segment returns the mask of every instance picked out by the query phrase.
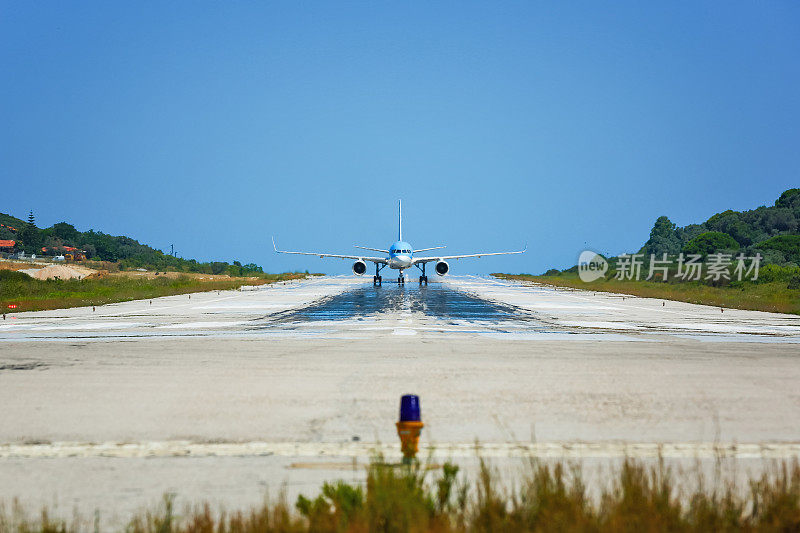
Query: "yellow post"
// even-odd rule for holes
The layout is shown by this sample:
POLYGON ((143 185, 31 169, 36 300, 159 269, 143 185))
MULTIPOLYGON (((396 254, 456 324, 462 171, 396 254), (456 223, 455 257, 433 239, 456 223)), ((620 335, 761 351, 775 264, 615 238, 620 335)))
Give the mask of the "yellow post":
POLYGON ((400 421, 396 423, 398 435, 401 441, 401 450, 403 454, 403 464, 410 464, 417 454, 420 435, 422 429, 425 425, 420 421, 400 421))

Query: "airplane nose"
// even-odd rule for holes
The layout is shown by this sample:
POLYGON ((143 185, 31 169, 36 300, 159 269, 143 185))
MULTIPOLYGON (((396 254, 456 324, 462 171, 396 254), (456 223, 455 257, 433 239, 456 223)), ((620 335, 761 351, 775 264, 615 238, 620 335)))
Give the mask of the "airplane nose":
POLYGON ((399 255, 394 257, 394 261, 397 266, 403 268, 408 268, 412 265, 412 261, 410 255, 399 255))

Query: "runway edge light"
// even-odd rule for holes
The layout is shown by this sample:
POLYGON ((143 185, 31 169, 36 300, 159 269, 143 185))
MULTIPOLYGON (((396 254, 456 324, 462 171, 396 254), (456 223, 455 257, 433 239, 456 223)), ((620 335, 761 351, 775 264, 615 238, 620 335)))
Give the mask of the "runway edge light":
POLYGON ((403 454, 403 464, 411 464, 415 458, 418 451, 418 444, 421 431, 424 426, 421 420, 421 413, 419 396, 411 394, 401 396, 399 421, 396 423, 398 435, 401 441, 401 450, 403 454))

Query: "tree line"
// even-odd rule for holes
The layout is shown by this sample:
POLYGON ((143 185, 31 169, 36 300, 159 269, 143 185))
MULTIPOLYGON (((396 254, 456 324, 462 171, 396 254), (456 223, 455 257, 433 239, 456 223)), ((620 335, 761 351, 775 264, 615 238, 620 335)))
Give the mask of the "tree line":
POLYGON ((671 256, 681 253, 706 255, 714 253, 743 253, 749 256, 761 254, 763 263, 784 266, 800 266, 800 189, 794 188, 782 193, 772 206, 762 206, 752 210, 742 211, 727 210, 714 215, 702 223, 678 227, 665 216, 658 217, 651 231, 649 239, 639 252, 649 255, 654 254, 659 257, 665 253, 671 256))
POLYGON ((70 248, 75 248, 85 253, 86 257, 92 260, 119 263, 121 269, 146 268, 152 270, 190 272, 213 274, 227 274, 233 276, 249 276, 262 274, 263 270, 259 265, 252 263, 243 264, 239 261, 227 262, 222 261, 204 262, 174 256, 125 236, 114 236, 91 229, 84 232, 77 230, 72 224, 61 222, 47 228, 37 228, 33 212, 29 216, 27 222, 9 215, 0 213, 0 240, 16 240, 14 251, 22 251, 27 254, 62 255, 70 248))

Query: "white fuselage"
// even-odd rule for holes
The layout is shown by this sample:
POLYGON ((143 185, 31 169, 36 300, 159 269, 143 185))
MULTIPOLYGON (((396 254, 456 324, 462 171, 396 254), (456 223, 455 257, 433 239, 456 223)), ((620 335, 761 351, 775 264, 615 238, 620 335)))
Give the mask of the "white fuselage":
POLYGON ((406 269, 412 266, 412 257, 409 255, 398 255, 390 258, 388 266, 393 269, 406 269))

